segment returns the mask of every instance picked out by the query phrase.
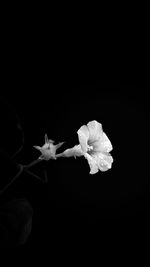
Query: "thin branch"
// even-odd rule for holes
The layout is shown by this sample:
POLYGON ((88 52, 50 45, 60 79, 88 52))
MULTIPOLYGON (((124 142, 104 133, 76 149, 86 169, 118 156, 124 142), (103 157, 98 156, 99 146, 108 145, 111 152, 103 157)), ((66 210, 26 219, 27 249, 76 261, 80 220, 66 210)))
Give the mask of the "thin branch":
POLYGON ((27 169, 24 169, 25 172, 39 180, 42 181, 42 179, 37 175, 27 169))
POLYGON ((19 164, 18 167, 19 165, 20 169, 19 171, 7 185, 1 190, 0 191, 0 195, 14 182, 20 175, 23 171, 23 166, 19 164))
MULTIPOLYGON (((24 171, 33 176, 39 180, 41 180, 40 177, 28 170, 29 168, 35 165, 40 162, 41 162, 41 158, 40 160, 39 158, 35 160, 29 164, 28 165, 24 165, 16 163, 19 168, 20 168, 18 172, 6 186, 1 190, 0 191, 0 196, 11 184, 12 186, 12 184, 24 171)), ((14 161, 12 159, 11 160, 14 164, 14 161)))
POLYGON ((14 159, 17 154, 23 149, 24 143, 24 136, 22 136, 22 143, 20 147, 18 149, 11 157, 11 159, 14 159))
POLYGON ((24 169, 25 170, 33 166, 42 161, 43 160, 39 158, 33 161, 27 165, 22 165, 24 169))

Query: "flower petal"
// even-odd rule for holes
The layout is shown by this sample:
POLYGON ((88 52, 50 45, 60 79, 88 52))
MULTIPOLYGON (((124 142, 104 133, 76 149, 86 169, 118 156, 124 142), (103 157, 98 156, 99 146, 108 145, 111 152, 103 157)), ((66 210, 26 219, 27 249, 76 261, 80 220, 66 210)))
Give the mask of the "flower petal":
POLYGON ((81 126, 79 130, 77 132, 80 144, 83 151, 83 152, 87 152, 88 144, 87 144, 89 137, 89 133, 88 129, 86 125, 82 125, 84 126, 81 126))
POLYGON ((85 157, 88 161, 88 163, 90 167, 90 174, 94 174, 98 172, 99 170, 96 160, 87 153, 84 154, 85 157))
POLYGON ((111 168, 113 160, 112 156, 108 153, 102 154, 104 153, 97 153, 93 156, 93 160, 94 158, 96 162, 98 166, 98 168, 102 171, 106 171, 111 168))
POLYGON ((113 148, 111 143, 106 134, 105 135, 104 131, 101 137, 102 138, 98 138, 100 139, 92 143, 93 147, 93 150, 96 152, 110 152, 113 148))
POLYGON ((87 125, 89 130, 89 142, 93 142, 94 141, 99 140, 103 133, 102 126, 103 125, 99 123, 95 120, 92 120, 94 121, 90 121, 87 125))

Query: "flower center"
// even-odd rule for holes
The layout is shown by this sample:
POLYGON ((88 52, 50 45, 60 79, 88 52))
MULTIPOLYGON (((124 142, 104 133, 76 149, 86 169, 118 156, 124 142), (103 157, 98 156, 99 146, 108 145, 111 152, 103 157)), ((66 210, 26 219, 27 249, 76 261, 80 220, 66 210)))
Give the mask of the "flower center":
POLYGON ((88 144, 88 151, 89 151, 93 150, 93 146, 89 146, 88 144))
POLYGON ((89 145, 87 147, 87 152, 90 156, 91 155, 93 150, 93 146, 89 145))

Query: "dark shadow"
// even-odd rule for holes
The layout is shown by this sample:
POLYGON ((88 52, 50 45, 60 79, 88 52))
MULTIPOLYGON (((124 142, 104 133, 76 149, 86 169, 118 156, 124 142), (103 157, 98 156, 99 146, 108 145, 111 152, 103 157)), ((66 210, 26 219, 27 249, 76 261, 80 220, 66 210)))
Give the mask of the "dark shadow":
POLYGON ((15 247, 18 245, 22 245, 26 243, 28 239, 31 232, 32 226, 32 222, 33 210, 29 202, 25 199, 15 199, 11 201, 0 206, 0 247, 15 247))

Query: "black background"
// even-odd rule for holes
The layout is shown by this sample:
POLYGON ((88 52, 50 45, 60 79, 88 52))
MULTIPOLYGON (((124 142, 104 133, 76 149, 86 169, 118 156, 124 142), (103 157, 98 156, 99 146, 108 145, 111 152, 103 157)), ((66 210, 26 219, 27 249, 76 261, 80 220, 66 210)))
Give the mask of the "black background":
MULTIPOLYGON (((2 93, 1 100, 1 130, 0 147, 10 155, 21 145, 22 139, 21 131, 17 126, 16 113, 20 120, 24 135, 24 146, 21 152, 15 158, 18 163, 28 164, 40 155, 32 146, 44 144, 44 134, 47 133, 49 138, 59 142, 66 142, 60 149, 60 151, 78 144, 77 130, 83 125, 92 120, 96 120, 101 123, 113 146, 111 154, 114 160, 112 168, 106 172, 100 172, 90 176, 88 162, 83 158, 61 158, 55 161, 43 162, 31 169, 43 179, 43 170, 47 170, 48 184, 43 183, 23 173, 9 189, 1 195, 1 203, 16 198, 26 198, 33 208, 33 222, 31 235, 25 247, 38 247, 42 245, 42 249, 46 249, 48 243, 54 250, 64 247, 66 243, 73 247, 76 243, 84 244, 90 240, 95 242, 102 237, 113 235, 122 236, 130 232, 139 233, 139 229, 147 229, 149 224, 150 183, 149 178, 149 154, 148 149, 149 143, 148 84, 143 81, 83 79, 76 77, 65 78, 65 76, 58 76, 44 80, 44 70, 41 75, 34 72, 31 78, 24 75, 17 79, 13 77, 9 84, 13 84, 14 89, 2 93)), ((17 170, 1 152, 2 163, 1 174, 1 188, 5 185, 6 181, 10 181, 17 170)))
MULTIPOLYGON (((0 248, 2 243, 1 236, 7 235, 7 226, 3 220, 5 214, 6 221, 10 221, 8 234, 13 230, 11 244, 6 241, 6 245, 14 247, 18 244, 16 251, 19 257, 18 250, 29 250, 35 262, 41 255, 44 262, 60 261, 61 265, 74 253, 69 265, 73 263, 80 253, 84 260, 89 258, 93 252, 98 254, 98 261, 102 263, 103 252, 105 252, 105 260, 114 258, 120 261, 119 267, 129 254, 134 260, 138 259, 144 246, 144 253, 148 249, 149 237, 149 194, 150 190, 149 173, 149 64, 149 53, 146 28, 146 16, 144 11, 143 26, 141 22, 142 9, 139 13, 127 5, 122 8, 116 8, 116 14, 111 10, 109 17, 109 8, 98 8, 98 14, 94 13, 94 21, 92 17, 92 10, 83 9, 77 4, 77 10, 67 5, 64 12, 58 3, 56 8, 50 7, 34 5, 11 5, 7 3, 1 14, 0 91, 0 191, 11 181, 18 170, 17 165, 10 161, 10 156, 22 145, 22 131, 19 126, 18 119, 20 120, 24 136, 24 145, 22 150, 15 158, 17 163, 28 164, 40 155, 32 145, 43 145, 45 132, 57 142, 66 141, 60 151, 78 143, 77 130, 83 125, 94 119, 101 123, 113 146, 112 155, 114 159, 111 170, 104 173, 100 172, 94 175, 89 175, 89 167, 87 161, 83 158, 60 159, 56 161, 43 162, 31 169, 44 180, 43 170, 47 171, 48 183, 46 184, 24 173, 0 196, 0 248), (26 245, 20 246, 16 235, 16 227, 22 219, 22 226, 33 213, 32 230, 26 245), (18 203, 18 216, 16 210, 17 205, 9 206, 9 210, 3 214, 2 207, 8 207, 8 203, 18 203), (120 256, 122 251, 124 255, 120 256)), ((21 260, 27 259, 27 253, 21 260)), ((7 253, 8 259, 11 255, 7 253)))

